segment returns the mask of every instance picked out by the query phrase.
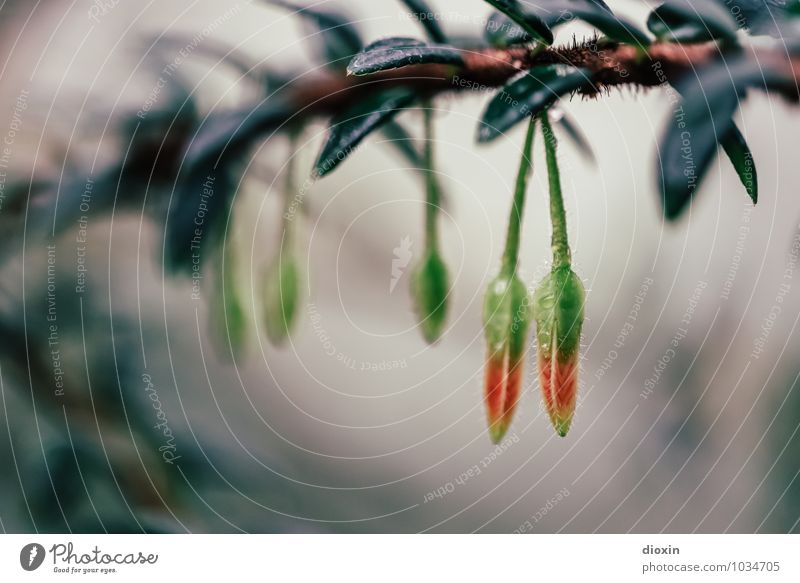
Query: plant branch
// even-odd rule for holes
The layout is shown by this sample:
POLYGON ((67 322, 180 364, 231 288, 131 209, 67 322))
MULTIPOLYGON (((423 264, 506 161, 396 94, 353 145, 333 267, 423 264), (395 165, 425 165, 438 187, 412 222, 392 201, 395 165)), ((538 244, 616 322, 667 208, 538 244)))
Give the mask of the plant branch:
MULTIPOLYGON (((505 49, 485 48, 472 50, 464 49, 464 67, 434 64, 414 65, 366 76, 303 76, 283 88, 280 94, 287 98, 297 116, 302 117, 331 114, 370 93, 392 86, 410 86, 429 96, 442 93, 467 93, 501 86, 517 73, 537 66, 558 63, 584 68, 591 72, 594 84, 581 92, 592 97, 608 88, 620 86, 651 87, 662 85, 665 79, 671 82, 717 60, 734 56, 713 42, 688 45, 669 43, 654 43, 643 56, 637 47, 612 42, 592 40, 581 44, 547 49, 535 54, 527 47, 514 47, 505 49)), ((800 82, 800 57, 788 57, 784 51, 765 49, 744 49, 751 52, 747 56, 768 67, 774 67, 800 82)), ((785 97, 797 101, 797 93, 785 97)))

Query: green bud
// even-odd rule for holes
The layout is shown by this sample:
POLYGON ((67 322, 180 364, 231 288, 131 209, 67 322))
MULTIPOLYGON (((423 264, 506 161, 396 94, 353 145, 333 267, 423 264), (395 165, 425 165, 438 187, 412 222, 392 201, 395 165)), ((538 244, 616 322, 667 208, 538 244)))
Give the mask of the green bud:
POLYGON ((247 315, 241 302, 241 288, 237 279, 236 269, 237 257, 234 239, 229 231, 227 238, 223 243, 217 263, 219 268, 218 277, 218 283, 210 307, 209 323, 211 330, 211 337, 218 357, 231 364, 243 353, 246 343, 247 325, 247 315))
POLYGON ((234 287, 227 282, 224 289, 219 289, 213 302, 210 322, 213 330, 212 335, 218 356, 225 360, 230 362, 232 358, 236 359, 244 350, 247 327, 247 317, 234 287))
POLYGON ((584 314, 585 290, 580 278, 567 265, 555 269, 544 279, 534 294, 534 314, 537 330, 539 379, 545 404, 552 422, 558 434, 564 437, 569 429, 575 409, 577 397, 580 340, 584 314))
POLYGON ((501 274, 490 283, 484 299, 483 315, 485 339, 490 352, 502 352, 511 347, 516 351, 524 350, 525 336, 530 318, 530 303, 527 290, 520 278, 515 273, 511 276, 501 274))
POLYGON ((428 249, 421 260, 412 271, 410 281, 412 298, 422 334, 428 343, 435 343, 441 335, 446 323, 448 306, 449 280, 446 266, 438 253, 435 249, 428 249))
POLYGON ((484 328, 487 345, 484 392, 490 436, 493 442, 497 443, 502 439, 511 423, 521 391, 524 354, 530 318, 530 299, 526 288, 516 274, 510 275, 502 274, 490 283, 484 301, 484 328))
POLYGON ((280 345, 287 339, 291 332, 295 320, 299 302, 300 286, 300 275, 295 259, 290 253, 281 252, 269 267, 266 274, 264 293, 265 324, 268 338, 273 345, 280 345))

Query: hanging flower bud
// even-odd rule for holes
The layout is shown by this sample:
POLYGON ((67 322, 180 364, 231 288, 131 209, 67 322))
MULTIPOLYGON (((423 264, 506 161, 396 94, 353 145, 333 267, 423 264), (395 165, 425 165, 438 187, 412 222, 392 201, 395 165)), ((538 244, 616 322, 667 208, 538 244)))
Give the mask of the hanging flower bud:
POLYGON ((527 289, 515 273, 510 276, 502 274, 490 283, 484 301, 483 315, 487 347, 484 392, 490 436, 494 443, 499 443, 510 426, 519 397, 522 382, 523 360, 530 317, 530 304, 527 289))
POLYGON ((233 242, 229 239, 224 244, 224 248, 221 259, 219 285, 211 306, 210 323, 217 353, 220 358, 228 362, 232 362, 240 356, 244 349, 247 330, 247 317, 240 298, 240 287, 236 279, 235 268, 235 254, 233 248, 233 242))
POLYGON ((447 270, 445 265, 436 249, 431 249, 426 251, 425 255, 411 273, 411 291, 415 309, 423 336, 428 343, 434 343, 439 339, 446 323, 447 313, 447 298, 449 287, 447 270))
POLYGON ((440 210, 441 196, 440 187, 434 170, 433 149, 434 141, 432 111, 432 104, 427 100, 423 106, 425 140, 423 161, 425 172, 426 200, 425 215, 425 250, 421 261, 415 266, 410 279, 410 289, 415 310, 423 337, 431 344, 437 341, 443 332, 446 322, 449 285, 447 270, 438 249, 438 215, 440 210))
POLYGON ((299 302, 300 284, 299 271, 295 259, 290 253, 281 252, 269 267, 266 274, 264 294, 265 325, 268 338, 275 345, 280 345, 288 338, 293 326, 299 302))
POLYGON ((578 384, 579 354, 585 294, 582 282, 568 265, 555 269, 543 280, 534 295, 534 314, 537 330, 539 380, 546 409, 557 433, 563 437, 569 430, 575 409, 578 384))
POLYGON ((493 442, 497 443, 502 439, 511 423, 520 395, 522 380, 524 354, 530 319, 530 301, 526 287, 517 275, 517 268, 522 216, 528 180, 532 169, 531 152, 535 127, 535 118, 531 118, 528 129, 518 172, 501 270, 499 275, 490 283, 484 300, 483 315, 487 348, 484 392, 490 436, 493 442))
POLYGON ((563 201, 557 157, 557 143, 546 110, 538 115, 542 123, 548 172, 550 196, 550 210, 552 229, 551 245, 553 256, 552 272, 544 278, 534 295, 534 316, 537 328, 538 361, 539 379, 545 405, 556 432, 562 437, 566 435, 572 422, 577 399, 580 339, 584 315, 585 292, 581 279, 571 270, 571 251, 568 243, 566 217, 563 201))
POLYGON ((289 133, 289 149, 290 153, 285 170, 285 182, 283 192, 284 212, 282 216, 282 224, 283 230, 280 241, 280 250, 266 270, 264 285, 264 320, 268 338, 273 345, 279 346, 290 336, 296 317, 300 295, 301 278, 294 252, 296 244, 295 222, 297 213, 296 190, 294 179, 294 170, 299 129, 295 128, 289 133))

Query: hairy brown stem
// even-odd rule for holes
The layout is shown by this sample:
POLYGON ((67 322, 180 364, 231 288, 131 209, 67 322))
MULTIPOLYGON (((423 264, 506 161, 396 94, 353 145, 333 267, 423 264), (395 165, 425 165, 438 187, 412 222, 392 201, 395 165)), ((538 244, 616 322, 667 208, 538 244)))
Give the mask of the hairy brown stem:
MULTIPOLYGON (((310 80, 306 78, 292 83, 287 88, 289 99, 300 116, 333 113, 367 93, 395 85, 411 86, 428 95, 450 92, 467 92, 501 86, 520 71, 547 64, 566 64, 587 69, 592 73, 593 86, 582 91, 588 95, 596 95, 605 88, 617 86, 652 87, 662 84, 665 79, 671 81, 729 55, 715 42, 686 45, 670 43, 657 43, 650 46, 645 55, 635 47, 611 42, 590 41, 582 44, 548 49, 535 54, 525 47, 514 47, 505 49, 485 48, 464 51, 465 66, 459 67, 431 64, 415 65, 362 77, 328 75, 310 80)), ((741 49, 750 52, 747 56, 765 65, 787 71, 795 80, 800 79, 800 58, 790 58, 776 50, 741 49)))

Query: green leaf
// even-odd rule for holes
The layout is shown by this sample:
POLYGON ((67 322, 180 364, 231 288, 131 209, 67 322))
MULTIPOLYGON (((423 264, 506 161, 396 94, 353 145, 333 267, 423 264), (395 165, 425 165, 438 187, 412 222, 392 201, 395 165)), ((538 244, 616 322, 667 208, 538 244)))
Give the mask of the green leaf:
POLYGON ((527 117, 536 114, 565 94, 579 89, 591 83, 589 71, 564 65, 547 65, 524 72, 514 78, 491 99, 483 116, 478 133, 478 142, 484 143, 493 140, 527 117))
POLYGON ((484 32, 485 39, 493 46, 497 48, 503 48, 515 45, 530 43, 533 39, 522 27, 511 19, 506 15, 500 12, 494 12, 487 20, 484 32))
POLYGON ((596 7, 601 10, 603 10, 609 13, 609 14, 613 14, 613 13, 609 6, 603 1, 605 0, 587 0, 588 2, 596 7))
POLYGON ((410 65, 434 63, 456 65, 464 65, 460 50, 446 45, 430 45, 416 39, 404 37, 393 37, 374 42, 369 45, 353 58, 347 68, 348 74, 365 75, 410 65))
POLYGON ((290 115, 291 110, 283 100, 273 98, 256 108, 251 106, 206 117, 191 140, 184 156, 183 169, 172 197, 165 232, 164 252, 166 263, 170 269, 191 274, 196 260, 201 263, 213 256, 213 248, 219 241, 220 227, 224 222, 236 191, 237 180, 236 175, 241 165, 241 154, 257 138, 275 131, 290 115), (198 215, 203 212, 200 240, 195 242, 198 215), (204 190, 210 187, 213 192, 212 196, 202 197, 204 190))
POLYGON ((735 129, 733 118, 742 97, 749 88, 771 89, 796 95, 796 88, 792 79, 784 73, 767 67, 762 63, 742 58, 712 65, 699 71, 677 89, 683 96, 681 107, 672 113, 672 119, 660 147, 660 156, 658 172, 666 219, 673 220, 680 216, 699 187, 718 148, 718 143, 725 141, 735 129))
POLYGON ((651 42, 650 37, 636 25, 627 19, 617 16, 607 10, 594 6, 574 6, 568 3, 560 16, 560 20, 569 19, 570 14, 574 17, 587 23, 599 30, 605 35, 613 40, 639 47, 647 47, 651 42))
POLYGON ((523 8, 517 0, 485 0, 492 6, 506 15, 521 26, 532 38, 540 41, 547 45, 551 45, 554 39, 552 31, 541 17, 523 8))
POLYGON ((664 209, 667 219, 674 220, 683 212, 702 181, 716 152, 718 142, 726 137, 733 126, 732 117, 738 107, 739 99, 734 87, 720 79, 717 86, 707 83, 699 84, 684 95, 682 112, 672 112, 672 121, 661 146, 661 162, 660 169, 664 209))
POLYGON ((596 164, 597 161, 593 150, 588 140, 585 135, 569 116, 564 113, 556 122, 558 125, 570 139, 573 144, 584 157, 589 161, 596 164))
POLYGON ((667 40, 675 42, 701 42, 716 39, 736 40, 737 24, 730 11, 714 0, 666 0, 663 4, 652 11, 647 20, 647 28, 660 40, 667 40))
POLYGON ((317 45, 317 52, 327 66, 340 68, 364 46, 360 35, 351 18, 346 15, 331 11, 298 6, 285 0, 264 0, 268 3, 292 11, 299 16, 316 31, 312 39, 317 45))
POLYGON ((744 137, 734 124, 729 134, 719 143, 731 162, 753 203, 756 204, 758 200, 758 192, 757 173, 753 157, 744 137))
POLYGON ((338 166, 369 133, 388 122, 403 109, 408 107, 416 98, 416 93, 411 89, 397 87, 365 98, 332 119, 328 137, 318 157, 314 172, 317 177, 322 177, 338 166))
POLYGON ((545 24, 554 29, 574 21, 582 21, 596 29, 611 40, 641 48, 647 47, 653 42, 648 34, 632 21, 626 18, 615 15, 605 2, 601 0, 541 0, 547 13, 544 17, 545 24))
POLYGON ((389 120, 381 129, 381 131, 387 139, 386 143, 390 144, 414 169, 421 169, 423 165, 423 159, 421 153, 415 146, 415 138, 407 131, 403 125, 396 120, 389 120))
POLYGON ((166 266, 173 271, 188 274, 200 273, 200 266, 216 255, 215 251, 221 238, 221 231, 231 207, 236 190, 235 169, 239 164, 226 156, 216 168, 195 167, 189 175, 178 181, 179 187, 171 201, 165 232, 165 242, 164 249, 166 266))
POLYGON ((401 2, 407 6, 409 10, 417 19, 425 30, 430 40, 435 43, 444 44, 448 42, 446 36, 436 20, 437 15, 431 8, 425 0, 401 0, 401 2))

